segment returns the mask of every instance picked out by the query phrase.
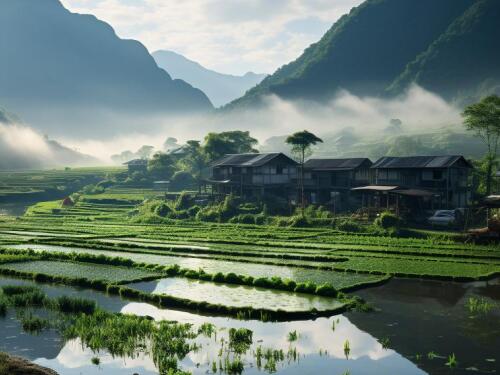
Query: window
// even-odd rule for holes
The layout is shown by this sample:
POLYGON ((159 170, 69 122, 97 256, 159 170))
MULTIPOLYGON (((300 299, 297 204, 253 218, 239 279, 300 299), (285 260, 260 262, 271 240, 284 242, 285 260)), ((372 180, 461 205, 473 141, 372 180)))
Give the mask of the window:
POLYGON ((389 170, 388 173, 388 179, 391 180, 398 180, 399 176, 399 175, 398 171, 394 170, 389 170))
POLYGON ((281 175, 283 174, 283 169, 284 169, 282 165, 277 165, 276 168, 276 174, 281 175))
POLYGON ((335 186, 337 182, 336 173, 331 173, 331 180, 330 178, 331 185, 335 186))
POLYGON ((387 180, 388 178, 388 171, 385 169, 380 169, 377 174, 379 179, 383 180, 387 180))
POLYGON ((435 170, 431 173, 433 173, 433 180, 441 180, 443 177, 443 172, 440 170, 435 170))

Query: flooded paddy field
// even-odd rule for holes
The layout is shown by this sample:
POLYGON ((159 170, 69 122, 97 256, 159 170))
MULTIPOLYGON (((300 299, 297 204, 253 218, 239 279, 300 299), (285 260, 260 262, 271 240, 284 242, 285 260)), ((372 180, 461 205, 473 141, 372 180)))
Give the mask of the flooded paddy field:
MULTIPOLYGON (((251 340, 244 345, 239 356, 244 367, 244 373, 253 374, 275 372, 285 374, 428 374, 485 374, 499 372, 500 322, 500 310, 494 309, 477 313, 471 311, 470 299, 481 299, 495 305, 500 302, 500 284, 499 280, 463 284, 402 279, 393 279, 388 284, 358 292, 367 300, 374 303, 377 311, 369 313, 352 312, 327 318, 282 322, 267 322, 203 315, 194 312, 160 308, 144 303, 131 302, 116 296, 109 296, 102 292, 50 284, 37 285, 49 296, 55 298, 62 295, 75 296, 95 300, 100 308, 110 311, 151 317, 158 321, 174 321, 191 324, 194 332, 204 331, 188 341, 196 344, 196 348, 179 358, 179 368, 197 374, 211 373, 214 363, 224 362, 226 357, 234 358, 233 351, 226 352, 231 328, 251 330, 251 340), (453 353, 458 363, 453 369, 446 364, 453 353)), ((41 365, 52 368, 62 374, 121 374, 126 373, 157 374, 158 370, 152 357, 140 349, 126 356, 113 356, 106 349, 93 351, 78 338, 66 339, 55 329, 45 330, 35 335, 24 332, 16 312, 10 311, 0 321, 0 350, 25 357, 41 365), (99 357, 99 365, 93 364, 94 359, 99 357)), ((1 277, 0 287, 7 285, 33 285, 33 282, 1 277)))

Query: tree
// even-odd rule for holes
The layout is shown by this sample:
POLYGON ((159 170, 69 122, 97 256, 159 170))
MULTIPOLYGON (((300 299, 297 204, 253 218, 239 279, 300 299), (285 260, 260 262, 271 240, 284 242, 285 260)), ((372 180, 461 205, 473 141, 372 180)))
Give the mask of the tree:
POLYGON ((136 154, 142 159, 149 159, 152 153, 153 153, 154 147, 152 146, 147 145, 143 145, 137 152, 136 154))
POLYGON ((176 170, 175 162, 176 162, 174 158, 167 154, 158 152, 153 155, 153 156, 148 163, 148 170, 155 178, 169 179, 173 174, 176 170))
POLYGON ((496 95, 492 95, 484 98, 480 102, 467 106, 461 115, 464 117, 464 123, 467 130, 474 132, 476 136, 480 137, 487 146, 486 165, 486 194, 490 196, 493 176, 493 169, 498 157, 498 149, 500 137, 500 97, 496 95))
POLYGON ((202 173, 203 169, 207 166, 207 156, 204 151, 199 141, 195 140, 190 140, 186 142, 185 149, 186 153, 184 157, 180 162, 195 178, 197 180, 199 193, 201 193, 201 183, 202 173))
POLYGON ((166 152, 173 150, 180 147, 181 146, 177 143, 178 141, 176 138, 172 137, 168 137, 163 144, 163 150, 166 152))
POLYGON ((205 138, 203 147, 206 154, 210 160, 215 160, 227 154, 245 153, 258 152, 253 147, 259 142, 250 136, 249 131, 227 131, 229 132, 215 133, 209 133, 205 138))
POLYGON ((305 159, 312 154, 311 147, 318 143, 322 143, 323 141, 315 135, 311 133, 306 130, 294 133, 286 138, 286 143, 292 146, 292 152, 296 158, 299 163, 300 167, 300 171, 299 182, 301 194, 301 206, 302 216, 304 213, 305 204, 304 189, 304 167, 305 159))

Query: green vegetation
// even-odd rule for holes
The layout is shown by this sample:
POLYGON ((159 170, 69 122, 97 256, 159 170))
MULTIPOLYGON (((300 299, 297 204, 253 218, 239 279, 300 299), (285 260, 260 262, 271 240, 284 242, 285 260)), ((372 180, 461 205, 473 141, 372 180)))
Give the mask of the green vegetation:
POLYGON ((17 272, 35 274, 64 277, 76 279, 85 278, 92 280, 103 280, 115 283, 125 283, 140 280, 150 279, 159 277, 161 275, 144 270, 119 267, 113 267, 104 265, 50 261, 41 261, 31 261, 19 263, 10 263, 1 265, 1 269, 17 272))

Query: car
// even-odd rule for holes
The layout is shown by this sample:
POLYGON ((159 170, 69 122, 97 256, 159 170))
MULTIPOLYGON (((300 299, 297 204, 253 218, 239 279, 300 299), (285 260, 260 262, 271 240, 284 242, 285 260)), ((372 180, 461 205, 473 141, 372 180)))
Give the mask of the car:
POLYGON ((452 225, 456 223, 456 215, 454 210, 437 210, 433 215, 427 219, 427 222, 432 225, 447 226, 448 226, 452 225))

